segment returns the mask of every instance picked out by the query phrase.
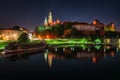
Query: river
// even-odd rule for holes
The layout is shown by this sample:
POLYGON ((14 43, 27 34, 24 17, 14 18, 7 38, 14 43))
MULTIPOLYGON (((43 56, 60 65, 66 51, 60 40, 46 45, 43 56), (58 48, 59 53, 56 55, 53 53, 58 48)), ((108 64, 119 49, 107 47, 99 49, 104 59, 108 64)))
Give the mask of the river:
POLYGON ((119 45, 111 46, 103 46, 99 45, 95 46, 89 46, 83 45, 82 47, 76 46, 68 46, 64 45, 66 46, 55 47, 55 46, 45 50, 44 52, 32 53, 29 54, 29 53, 19 55, 15 55, 10 57, 3 58, 1 55, 0 60, 0 77, 2 80, 7 79, 15 80, 20 79, 35 79, 37 78, 43 80, 47 79, 51 80, 55 80, 72 79, 77 80, 89 78, 90 80, 93 79, 97 80, 99 78, 104 79, 102 78, 111 79, 118 79, 119 78, 120 68, 120 50, 119 45))

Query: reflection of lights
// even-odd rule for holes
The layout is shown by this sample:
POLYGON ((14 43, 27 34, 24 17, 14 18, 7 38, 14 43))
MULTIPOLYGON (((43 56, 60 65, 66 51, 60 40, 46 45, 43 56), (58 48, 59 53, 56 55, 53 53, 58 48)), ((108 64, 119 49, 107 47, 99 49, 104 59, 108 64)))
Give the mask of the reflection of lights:
POLYGON ((71 48, 72 51, 74 51, 74 48, 71 48))
POLYGON ((106 52, 106 48, 104 48, 104 52, 106 52))
POLYGON ((120 49, 120 45, 118 45, 119 50, 120 49))
POLYGON ((48 49, 46 49, 46 53, 48 53, 48 49))
POLYGON ((102 47, 99 45, 100 46, 96 45, 95 48, 98 50, 102 47))
POLYGON ((117 53, 119 50, 119 48, 116 48, 117 53))
POLYGON ((88 48, 88 53, 90 50, 90 48, 88 48))
POLYGON ((50 69, 52 66, 52 60, 53 58, 52 54, 49 54, 48 57, 48 61, 50 69))
POLYGON ((104 58, 107 56, 105 52, 104 54, 104 58))
POLYGON ((72 48, 73 50, 74 52, 74 48, 72 48))
POLYGON ((48 53, 45 53, 44 56, 46 63, 47 61, 47 59, 48 53))
POLYGON ((56 47, 55 49, 56 53, 58 49, 56 47))
POLYGON ((47 49, 44 55, 45 61, 47 62, 48 53, 48 49, 47 49))
POLYGON ((86 46, 85 45, 81 45, 82 49, 85 50, 86 46))
POLYGON ((83 47, 83 50, 85 50, 85 47, 83 47))
POLYGON ((63 51, 65 51, 65 48, 63 48, 63 51))
POLYGON ((105 47, 108 49, 110 49, 110 46, 105 47))
POLYGON ((114 52, 111 52, 111 56, 112 58, 116 55, 115 54, 114 52))
POLYGON ((101 40, 100 39, 96 39, 95 42, 96 44, 100 44, 101 42, 101 40))
POLYGON ((92 58, 92 62, 95 63, 96 63, 97 60, 95 56, 92 58))
POLYGON ((120 43, 120 38, 119 40, 119 45, 120 43))
POLYGON ((110 43, 110 39, 107 39, 107 43, 110 43))

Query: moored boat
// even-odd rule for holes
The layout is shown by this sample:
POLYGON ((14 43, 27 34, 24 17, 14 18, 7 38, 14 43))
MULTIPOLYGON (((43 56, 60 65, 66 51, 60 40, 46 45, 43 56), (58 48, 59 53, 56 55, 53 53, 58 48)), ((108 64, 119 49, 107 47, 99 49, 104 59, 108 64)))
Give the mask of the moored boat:
POLYGON ((47 46, 47 44, 43 39, 41 42, 37 43, 21 43, 13 42, 7 45, 4 50, 3 52, 3 56, 9 56, 14 55, 27 53, 40 52, 45 50, 47 46))

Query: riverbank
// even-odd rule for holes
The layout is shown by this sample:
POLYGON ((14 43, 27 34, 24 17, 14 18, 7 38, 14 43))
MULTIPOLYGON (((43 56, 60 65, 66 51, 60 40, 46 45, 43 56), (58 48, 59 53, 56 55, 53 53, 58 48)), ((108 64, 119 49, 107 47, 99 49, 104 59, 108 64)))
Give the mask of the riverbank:
MULTIPOLYGON (((67 38, 65 39, 46 39, 44 40, 48 43, 46 44, 53 45, 78 45, 83 44, 81 45, 85 44, 89 45, 100 44, 104 45, 111 44, 109 45, 113 44, 111 45, 116 44, 118 44, 116 45, 120 44, 120 42, 119 44, 116 40, 116 43, 111 43, 113 42, 109 43, 111 42, 108 43, 104 42, 104 40, 99 39, 91 40, 84 38, 69 38, 71 39, 67 38)), ((10 42, 14 42, 12 41, 0 41, 0 49, 4 49, 6 45, 10 43, 10 42)), ((40 40, 32 40, 30 43, 40 42, 40 40)))

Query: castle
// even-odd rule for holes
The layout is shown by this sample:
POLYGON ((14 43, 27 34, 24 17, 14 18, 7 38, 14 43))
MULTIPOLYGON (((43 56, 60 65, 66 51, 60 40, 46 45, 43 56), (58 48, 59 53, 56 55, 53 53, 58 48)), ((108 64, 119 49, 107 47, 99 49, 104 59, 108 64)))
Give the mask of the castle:
POLYGON ((55 26, 53 25, 60 24, 61 23, 59 19, 58 19, 55 21, 53 21, 53 19, 52 12, 50 10, 48 17, 49 18, 45 17, 44 25, 47 27, 50 26, 55 26))

